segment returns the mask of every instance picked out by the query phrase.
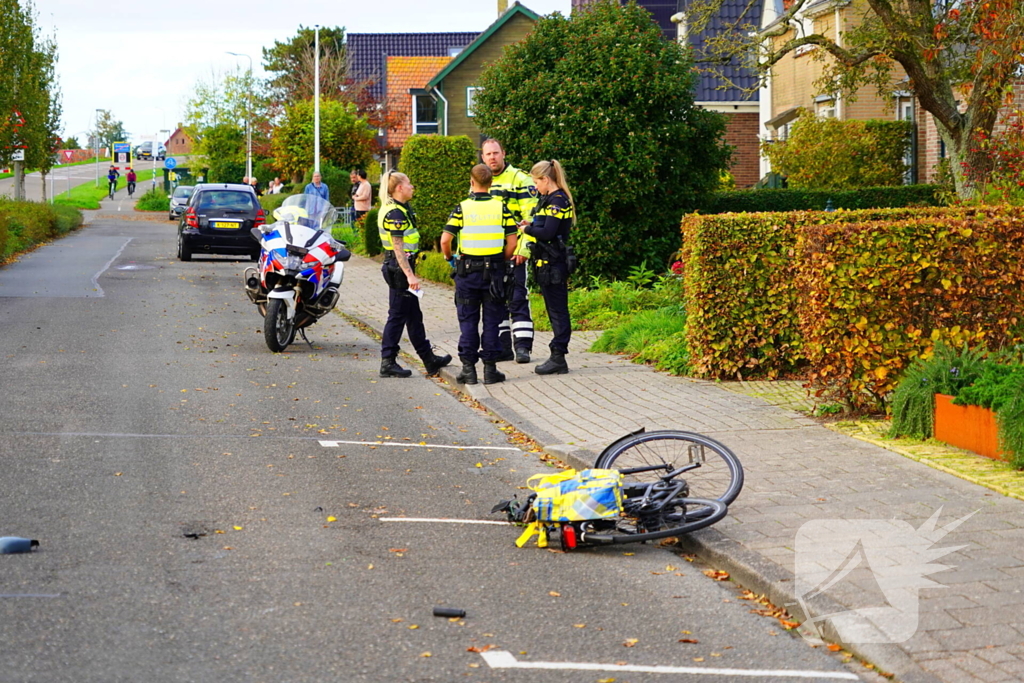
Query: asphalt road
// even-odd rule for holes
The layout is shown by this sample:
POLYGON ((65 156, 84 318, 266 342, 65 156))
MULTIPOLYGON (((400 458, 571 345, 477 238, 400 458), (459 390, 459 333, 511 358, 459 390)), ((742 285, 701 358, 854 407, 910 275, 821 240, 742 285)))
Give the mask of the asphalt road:
POLYGON ((283 354, 271 354, 263 344, 261 318, 242 292, 243 261, 219 258, 176 261, 173 223, 110 221, 93 224, 0 270, 0 385, 4 392, 0 425, 0 534, 38 538, 42 546, 30 555, 0 555, 0 682, 211 681, 623 681, 841 680, 868 672, 820 648, 813 649, 770 617, 755 614, 733 586, 708 579, 699 565, 653 544, 593 549, 566 554, 512 545, 519 531, 507 526, 388 521, 396 517, 491 520, 490 507, 547 465, 511 446, 499 426, 432 379, 380 380, 376 343, 335 315, 312 329, 313 349, 300 341, 283 354), (438 604, 465 609, 467 618, 451 620, 430 616, 438 604), (615 664, 682 669, 615 670, 615 664), (782 671, 818 672, 796 679, 782 671))
MULTIPOLYGON (((106 185, 106 174, 110 162, 100 162, 98 169, 95 163, 68 166, 62 165, 56 166, 46 178, 46 199, 50 196, 51 189, 58 197, 72 188, 87 182, 99 182, 102 187, 106 185)), ((42 176, 39 172, 25 174, 25 193, 28 200, 40 202, 43 198, 42 176)), ((0 179, 0 196, 14 197, 14 177, 0 179)), ((131 164, 139 173, 154 168, 153 159, 133 160, 131 164)), ((174 157, 180 166, 187 166, 189 156, 174 157)), ((148 189, 149 181, 139 182, 140 189, 148 189)), ((156 169, 163 169, 164 161, 156 160, 156 169)), ((122 176, 126 171, 126 165, 118 164, 122 176)))

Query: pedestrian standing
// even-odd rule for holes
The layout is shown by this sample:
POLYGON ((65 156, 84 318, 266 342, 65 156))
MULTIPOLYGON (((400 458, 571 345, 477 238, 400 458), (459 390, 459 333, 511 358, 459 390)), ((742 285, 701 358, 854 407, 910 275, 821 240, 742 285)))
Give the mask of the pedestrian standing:
POLYGON ((314 172, 312 178, 312 182, 306 185, 304 191, 305 194, 313 194, 319 196, 329 202, 329 189, 327 185, 322 182, 322 178, 320 172, 314 172))
POLYGON ((565 360, 571 336, 571 323, 568 305, 568 276, 575 267, 575 258, 569 246, 570 231, 575 222, 574 202, 561 164, 556 159, 537 162, 531 169, 531 176, 540 196, 531 224, 524 228, 524 233, 536 240, 531 250, 530 260, 535 280, 540 287, 551 324, 553 337, 549 345, 550 353, 548 360, 535 368, 535 373, 543 375, 568 373, 569 369, 565 360))
POLYGON ((459 204, 452 213, 441 237, 441 249, 446 259, 455 264, 455 300, 460 329, 458 351, 463 367, 456 380, 466 384, 477 384, 476 361, 482 357, 484 370, 484 384, 503 382, 506 376, 495 368, 501 354, 499 327, 506 312, 503 306, 505 263, 511 260, 516 247, 517 224, 514 217, 499 197, 489 194, 493 175, 486 164, 477 164, 471 171, 471 196, 459 204), (458 258, 454 260, 453 241, 458 236, 458 258), (479 331, 482 311, 483 332, 479 331))
POLYGON ((414 271, 419 245, 419 234, 414 213, 409 203, 414 193, 414 188, 406 174, 391 171, 381 182, 380 196, 381 206, 378 216, 378 230, 385 253, 382 274, 389 288, 389 305, 388 316, 382 335, 380 377, 409 377, 412 373, 397 363, 403 329, 407 331, 414 348, 424 364, 427 375, 434 376, 453 359, 450 355, 438 356, 433 353, 432 347, 426 336, 419 300, 420 282, 414 271))
MULTIPOLYGON (((517 252, 514 258, 514 271, 515 285, 501 324, 502 361, 515 359, 517 363, 529 363, 533 345, 534 330, 526 282, 527 276, 526 265, 532 240, 520 234, 517 241, 517 252)), ((481 153, 483 162, 494 175, 489 194, 501 198, 519 225, 529 221, 537 201, 538 194, 528 174, 506 163, 504 149, 498 140, 490 138, 483 142, 481 153)))
POLYGON ((370 210, 371 206, 372 192, 372 188, 370 184, 367 180, 366 172, 360 168, 356 168, 351 173, 351 178, 353 183, 352 194, 355 220, 358 220, 370 210))

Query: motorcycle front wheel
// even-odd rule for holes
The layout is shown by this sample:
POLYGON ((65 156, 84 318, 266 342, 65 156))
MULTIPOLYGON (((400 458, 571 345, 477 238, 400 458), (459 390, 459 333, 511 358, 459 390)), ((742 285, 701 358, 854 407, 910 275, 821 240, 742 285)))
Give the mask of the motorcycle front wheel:
POLYGON ((273 352, 282 352, 294 339, 296 331, 293 320, 289 320, 287 314, 287 305, 283 299, 272 298, 268 300, 266 314, 264 321, 264 335, 267 346, 273 352))

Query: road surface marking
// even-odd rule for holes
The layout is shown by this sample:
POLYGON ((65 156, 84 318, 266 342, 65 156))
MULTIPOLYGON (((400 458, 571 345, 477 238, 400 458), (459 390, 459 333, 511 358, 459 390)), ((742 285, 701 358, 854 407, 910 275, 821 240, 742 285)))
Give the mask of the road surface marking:
POLYGON ((383 517, 378 520, 382 522, 422 522, 468 524, 500 525, 507 526, 510 524, 504 521, 486 520, 457 519, 443 518, 399 518, 383 517))
POLYGON ((341 444, 351 445, 384 446, 434 448, 451 448, 461 450, 491 450, 514 451, 520 451, 520 448, 510 447, 478 446, 448 445, 413 443, 404 442, 384 441, 369 442, 363 441, 337 441, 321 440, 320 445, 328 448, 337 447, 341 444))
POLYGON ((701 667, 653 666, 558 662, 519 662, 512 653, 500 650, 491 650, 480 654, 492 669, 505 668, 561 670, 606 671, 705 675, 709 676, 799 678, 861 680, 854 673, 792 670, 750 669, 734 669, 701 667))
POLYGON ((98 281, 99 277, 111 266, 114 261, 118 259, 121 254, 131 241, 130 237, 120 248, 115 254, 92 278, 92 282, 96 291, 100 297, 104 297, 105 295, 103 290, 98 281))
POLYGON ((62 594, 0 594, 0 598, 20 598, 24 597, 29 598, 55 598, 62 597, 62 594))

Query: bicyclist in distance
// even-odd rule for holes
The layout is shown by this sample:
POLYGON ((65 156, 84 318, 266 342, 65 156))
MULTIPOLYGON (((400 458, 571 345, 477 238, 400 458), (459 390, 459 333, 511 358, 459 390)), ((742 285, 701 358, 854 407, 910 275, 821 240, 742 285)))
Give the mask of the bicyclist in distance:
POLYGON ((107 176, 108 180, 108 195, 111 200, 113 198, 116 188, 117 181, 120 176, 119 170, 112 164, 109 168, 107 176))
POLYGON ((126 173, 127 188, 130 199, 133 196, 136 186, 137 177, 133 169, 134 168, 129 167, 126 173))

